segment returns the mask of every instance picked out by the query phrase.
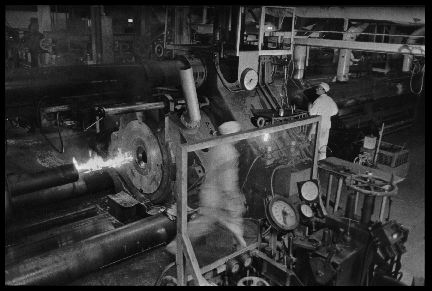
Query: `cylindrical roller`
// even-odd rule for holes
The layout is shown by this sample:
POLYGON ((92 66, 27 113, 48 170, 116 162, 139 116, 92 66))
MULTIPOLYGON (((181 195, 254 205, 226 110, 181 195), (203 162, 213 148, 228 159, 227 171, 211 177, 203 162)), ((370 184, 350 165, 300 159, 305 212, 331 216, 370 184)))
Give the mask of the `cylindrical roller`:
POLYGON ((72 280, 96 270, 101 267, 119 260, 169 241, 173 239, 176 233, 176 222, 169 220, 164 214, 161 214, 146 218, 110 231, 97 235, 65 247, 48 252, 41 255, 26 259, 16 264, 5 267, 5 285, 42 285, 64 283, 72 280))
POLYGON ((114 184, 111 177, 107 172, 102 171, 90 172, 92 173, 81 174, 81 175, 78 181, 55 187, 44 189, 23 195, 16 196, 12 198, 12 204, 16 207, 20 207, 34 205, 41 205, 64 200, 88 194, 96 193, 109 190, 114 188, 114 184))
POLYGON ((96 109, 99 114, 103 116, 110 115, 122 114, 135 112, 142 111, 157 109, 163 109, 165 106, 164 102, 160 101, 162 102, 152 102, 150 103, 140 102, 132 104, 121 104, 113 106, 109 106, 99 107, 96 109))
POLYGON ((15 196, 20 195, 47 188, 70 183, 77 181, 79 178, 79 174, 77 168, 72 164, 67 164, 61 166, 36 173, 32 174, 8 175, 7 177, 11 196, 15 196))
POLYGON ((356 194, 354 193, 350 193, 347 198, 347 200, 345 210, 345 217, 352 219, 354 219, 355 210, 356 194))
POLYGON ((183 93, 186 100, 188 113, 189 117, 188 123, 189 123, 191 127, 198 127, 201 119, 200 111, 195 84, 193 76, 193 71, 191 67, 180 70, 180 77, 183 93))
POLYGON ((362 209, 361 218, 361 223, 367 225, 371 220, 372 214, 373 216, 375 200, 376 196, 370 195, 365 195, 362 209))

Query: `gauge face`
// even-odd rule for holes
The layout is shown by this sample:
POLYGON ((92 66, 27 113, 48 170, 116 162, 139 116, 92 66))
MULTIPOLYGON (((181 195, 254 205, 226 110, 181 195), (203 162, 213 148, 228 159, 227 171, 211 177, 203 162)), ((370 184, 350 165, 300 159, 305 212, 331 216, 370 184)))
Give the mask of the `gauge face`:
POLYGON ((307 181, 301 185, 300 194, 303 199, 309 202, 313 201, 316 199, 317 199, 319 193, 318 191, 318 187, 316 183, 312 181, 307 181))
POLYGON ((276 197, 268 204, 269 220, 276 229, 286 231, 294 229, 298 224, 298 214, 294 207, 292 206, 286 198, 282 197, 276 197))
POLYGON ((250 68, 247 68, 242 72, 240 80, 241 84, 243 87, 245 89, 249 91, 254 90, 258 83, 258 75, 256 71, 250 68))
POLYGON ((307 218, 311 218, 315 215, 314 214, 310 206, 306 204, 302 204, 300 207, 301 214, 305 216, 307 218))

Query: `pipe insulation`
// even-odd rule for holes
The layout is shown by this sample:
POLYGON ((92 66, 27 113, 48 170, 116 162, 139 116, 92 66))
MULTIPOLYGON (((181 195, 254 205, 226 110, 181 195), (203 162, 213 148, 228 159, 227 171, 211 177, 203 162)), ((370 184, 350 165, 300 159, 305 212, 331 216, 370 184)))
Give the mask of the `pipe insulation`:
POLYGON ((56 249, 34 257, 25 259, 18 263, 5 267, 5 285, 40 285, 57 284, 69 282, 81 276, 89 273, 109 264, 169 241, 173 239, 176 233, 176 223, 167 218, 164 214, 158 214, 101 234, 96 235, 65 247, 56 249))
POLYGON ((183 94, 186 100, 187 109, 188 113, 188 121, 182 114, 182 120, 186 126, 190 128, 194 128, 199 127, 201 119, 200 111, 199 106, 195 84, 193 73, 193 69, 189 66, 190 67, 180 69, 180 78, 183 94))
POLYGON ((75 182, 79 179, 79 175, 78 171, 73 164, 67 164, 36 173, 29 174, 27 173, 17 175, 13 174, 7 176, 8 184, 11 197, 24 194, 51 187, 62 185, 70 183, 75 182))

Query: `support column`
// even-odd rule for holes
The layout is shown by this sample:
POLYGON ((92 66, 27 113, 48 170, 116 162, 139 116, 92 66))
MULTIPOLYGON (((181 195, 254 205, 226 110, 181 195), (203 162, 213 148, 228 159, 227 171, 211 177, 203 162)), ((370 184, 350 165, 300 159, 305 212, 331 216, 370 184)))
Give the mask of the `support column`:
POLYGON ((113 39, 112 22, 112 18, 104 15, 102 15, 101 18, 101 38, 102 56, 101 63, 105 64, 109 64, 114 62, 113 47, 113 43, 114 43, 113 39))
POLYGON ((98 64, 100 64, 102 60, 102 45, 101 22, 101 12, 103 8, 102 6, 98 5, 94 6, 91 6, 91 26, 92 48, 92 59, 93 63, 98 64))
POLYGON ((43 33, 47 31, 52 31, 51 14, 50 5, 37 5, 37 13, 39 28, 39 33, 43 33))

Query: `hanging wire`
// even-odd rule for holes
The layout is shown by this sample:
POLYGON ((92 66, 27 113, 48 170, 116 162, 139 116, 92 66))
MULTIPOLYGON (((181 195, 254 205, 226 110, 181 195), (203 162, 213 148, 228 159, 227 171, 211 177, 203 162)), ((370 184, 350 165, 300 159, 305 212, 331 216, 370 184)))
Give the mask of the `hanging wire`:
POLYGON ((249 169, 243 183, 240 189, 241 190, 243 189, 245 185, 250 172, 253 166, 257 160, 261 157, 263 156, 261 155, 260 155, 256 157, 255 158, 250 167, 249 168, 249 169))

